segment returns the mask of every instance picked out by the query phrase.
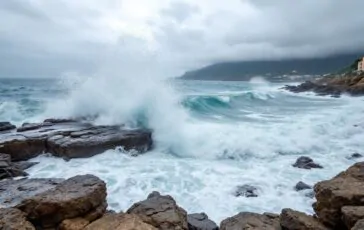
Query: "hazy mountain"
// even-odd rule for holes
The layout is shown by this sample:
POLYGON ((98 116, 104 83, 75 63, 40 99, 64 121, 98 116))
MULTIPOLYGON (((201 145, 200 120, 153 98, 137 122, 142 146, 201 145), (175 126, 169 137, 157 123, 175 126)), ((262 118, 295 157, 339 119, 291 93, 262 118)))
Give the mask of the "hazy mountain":
POLYGON ((339 55, 322 58, 299 59, 263 61, 243 61, 219 63, 208 66, 197 70, 186 72, 182 77, 183 79, 196 80, 249 80, 254 76, 264 76, 268 79, 272 80, 277 79, 278 76, 287 75, 318 75, 335 72, 338 72, 348 67, 359 57, 364 54, 339 55))

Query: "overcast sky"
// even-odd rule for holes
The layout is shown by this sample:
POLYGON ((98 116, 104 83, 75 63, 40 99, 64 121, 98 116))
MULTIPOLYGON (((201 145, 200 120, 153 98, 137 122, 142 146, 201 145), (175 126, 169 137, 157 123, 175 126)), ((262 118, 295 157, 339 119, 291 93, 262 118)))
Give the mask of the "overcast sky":
POLYGON ((89 73, 95 71, 104 60, 116 55, 127 59, 129 55, 141 52, 159 59, 174 69, 176 74, 190 69, 216 62, 234 60, 248 60, 319 56, 364 50, 364 0, 358 0, 224 0, 62 0, 0 0, 0 77, 54 77, 70 71, 89 73))

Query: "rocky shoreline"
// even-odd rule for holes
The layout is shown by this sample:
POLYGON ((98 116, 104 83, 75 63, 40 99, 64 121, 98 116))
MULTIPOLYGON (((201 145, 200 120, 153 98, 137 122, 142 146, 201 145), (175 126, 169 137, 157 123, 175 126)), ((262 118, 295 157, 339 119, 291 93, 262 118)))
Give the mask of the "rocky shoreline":
MULTIPOLYGON (((284 209, 279 213, 265 213, 261 214, 248 212, 239 213, 222 221, 219 226, 204 213, 197 213, 189 214, 177 204, 173 197, 152 191, 145 200, 136 203, 123 212, 117 213, 108 209, 106 183, 94 175, 79 175, 65 180, 56 178, 50 179, 39 178, 33 179, 26 178, 24 170, 34 164, 26 160, 46 152, 65 159, 93 156, 108 149, 121 147, 128 150, 134 149, 136 154, 144 153, 153 147, 151 130, 127 130, 121 126, 96 126, 78 121, 50 119, 38 124, 25 124, 18 128, 6 122, 0 124, 0 207, 0 229, 13 230, 130 230, 138 229, 143 230, 159 229, 164 230, 238 230, 242 229, 259 230, 342 230, 350 229, 355 230, 364 229, 364 162, 356 163, 345 171, 340 173, 332 179, 320 182, 313 186, 312 196, 316 198, 313 208, 315 212, 314 216, 290 209, 284 209)), ((291 166, 304 170, 319 170, 323 167, 311 159, 303 156, 297 159, 291 166)), ((255 197, 259 195, 253 186, 247 184, 238 187, 234 196, 255 197)), ((307 189, 311 191, 312 187, 300 181, 293 189, 298 191, 307 189)), ((360 158, 361 154, 355 153, 350 158, 360 158)))
POLYGON ((339 97, 343 94, 347 94, 353 96, 364 96, 364 72, 353 72, 340 75, 331 75, 327 76, 314 80, 305 82, 296 86, 286 85, 283 89, 296 93, 307 92, 311 91, 318 95, 323 96, 329 95, 335 97, 339 97))

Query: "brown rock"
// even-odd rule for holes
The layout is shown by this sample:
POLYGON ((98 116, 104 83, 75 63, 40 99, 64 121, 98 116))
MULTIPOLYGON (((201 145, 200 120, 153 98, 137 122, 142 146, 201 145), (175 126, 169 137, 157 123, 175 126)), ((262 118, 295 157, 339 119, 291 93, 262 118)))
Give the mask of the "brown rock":
POLYGON ((148 224, 143 222, 139 217, 135 215, 125 214, 107 214, 101 218, 90 224, 84 229, 87 230, 156 230, 158 229, 148 224))
POLYGON ((16 134, 11 134, 11 136, 7 136, 3 138, 2 139, 0 135, 0 152, 5 153, 11 155, 12 160, 15 161, 23 161, 28 160, 37 156, 45 151, 45 140, 42 138, 28 138, 24 136, 16 134))
POLYGON ((188 230, 187 215, 186 211, 178 206, 173 198, 169 195, 163 196, 156 192, 150 194, 146 200, 139 202, 134 205, 126 212, 130 214, 135 214, 141 217, 144 222, 148 223, 161 230, 188 230))
POLYGON ((362 219, 364 219, 364 206, 345 206, 341 208, 341 212, 342 210, 343 220, 348 229, 350 229, 354 226, 356 222, 362 219))
POLYGON ((351 230, 363 230, 364 228, 364 219, 360 220, 359 220, 351 230))
POLYGON ((280 218, 280 222, 283 229, 292 230, 328 230, 330 229, 326 227, 315 218, 304 213, 292 210, 293 209, 283 209, 280 218))
POLYGON ((43 227, 53 227, 57 225, 65 219, 70 219, 86 215, 90 212, 94 211, 98 206, 103 205, 106 201, 106 187, 104 182, 95 176, 91 175, 85 175, 83 176, 79 176, 73 177, 59 184, 54 188, 34 196, 21 202, 17 207, 26 213, 29 220, 43 227))
POLYGON ((14 208, 0 208, 0 229, 3 230, 35 230, 34 226, 29 222, 25 219, 25 214, 19 210, 14 208))
POLYGON ((69 219, 63 220, 61 224, 59 226, 59 230, 81 230, 85 228, 85 227, 91 222, 87 220, 82 218, 75 218, 73 219, 69 219))
POLYGON ((24 200, 46 191, 53 188, 64 180, 62 179, 21 179, 19 180, 8 180, 0 181, 0 207, 13 207, 19 204, 24 200))
POLYGON ((364 206, 364 162, 359 162, 361 163, 357 163, 344 172, 341 173, 332 179, 330 180, 324 181, 317 183, 314 187, 315 194, 317 201, 313 206, 314 210, 321 221, 330 226, 344 226, 342 219, 341 211, 342 207, 347 206, 364 206))
POLYGON ((245 229, 250 230, 281 230, 280 224, 279 221, 279 217, 275 217, 271 215, 268 216, 254 213, 246 212, 242 212, 232 217, 226 219, 222 221, 220 226, 220 230, 241 230, 245 229))

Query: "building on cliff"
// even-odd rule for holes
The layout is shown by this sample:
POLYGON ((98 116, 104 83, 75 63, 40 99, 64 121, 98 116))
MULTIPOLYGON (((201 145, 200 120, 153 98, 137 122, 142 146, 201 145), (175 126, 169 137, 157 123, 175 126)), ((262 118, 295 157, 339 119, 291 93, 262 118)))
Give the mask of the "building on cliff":
POLYGON ((357 69, 359 71, 364 71, 364 58, 363 56, 360 60, 359 58, 357 69))

